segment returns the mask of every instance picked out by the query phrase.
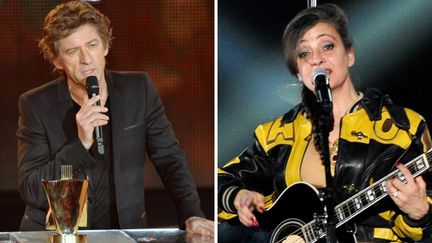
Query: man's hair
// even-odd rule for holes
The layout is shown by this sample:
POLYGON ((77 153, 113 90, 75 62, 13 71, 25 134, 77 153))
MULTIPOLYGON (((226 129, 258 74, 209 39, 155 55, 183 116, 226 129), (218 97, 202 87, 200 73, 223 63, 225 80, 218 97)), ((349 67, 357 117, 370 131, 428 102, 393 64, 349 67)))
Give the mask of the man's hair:
POLYGON ((72 1, 70 2, 62 3, 49 12, 45 19, 43 32, 43 36, 39 43, 39 47, 45 59, 52 64, 59 54, 58 41, 63 38, 67 37, 84 24, 90 24, 94 26, 102 40, 103 44, 105 48, 111 48, 112 30, 110 20, 104 15, 91 5, 88 3, 77 1, 72 1))
POLYGON ((283 45, 288 68, 290 72, 294 75, 298 74, 297 61, 297 47, 300 40, 306 32, 318 23, 329 23, 334 27, 341 37, 343 43, 346 50, 350 49, 353 45, 353 41, 348 29, 348 21, 346 15, 340 7, 334 4, 322 4, 315 7, 305 9, 295 16, 293 20, 290 21, 285 30, 283 37, 283 45))

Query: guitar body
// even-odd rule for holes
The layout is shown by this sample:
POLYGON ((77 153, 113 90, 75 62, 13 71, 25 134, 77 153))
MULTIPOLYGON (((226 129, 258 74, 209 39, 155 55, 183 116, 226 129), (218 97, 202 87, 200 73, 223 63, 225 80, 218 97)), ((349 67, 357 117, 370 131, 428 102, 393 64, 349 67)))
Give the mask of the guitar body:
MULTIPOLYGON (((325 242, 325 226, 319 223, 321 220, 316 220, 315 215, 324 215, 324 206, 322 201, 316 188, 309 184, 304 182, 298 182, 285 189, 278 198, 273 205, 262 214, 257 214, 257 219, 261 226, 270 229, 274 229, 270 241, 271 243, 282 242, 325 242), (304 227, 312 221, 315 222, 314 226, 304 227)), ((356 242, 352 234, 348 234, 348 238, 344 233, 337 232, 337 237, 339 242, 356 242)))
MULTIPOLYGON (((304 231, 302 231, 302 226, 304 228, 305 222, 299 219, 295 218, 290 218, 281 222, 275 229, 272 234, 269 242, 272 243, 313 243, 311 242, 326 243, 326 236, 324 231, 317 231, 322 237, 318 239, 316 238, 310 239, 306 236, 304 231)), ((345 231, 341 230, 346 228, 343 227, 336 229, 336 236, 337 242, 344 243, 356 243, 357 241, 354 235, 355 231, 345 231)))
MULTIPOLYGON (((256 217, 259 223, 260 227, 272 233, 270 240, 271 243, 303 243, 326 242, 326 232, 324 212, 325 207, 316 188, 305 182, 297 182, 284 190, 271 207, 266 210, 263 214, 256 213, 256 217)), ((406 179, 399 170, 394 170, 389 174, 376 181, 371 185, 358 192, 334 207, 336 229, 336 237, 338 242, 348 243, 351 242, 357 242, 354 235, 356 228, 350 229, 344 226, 352 219, 387 196, 387 179, 397 178, 404 183, 406 179)), ((431 168, 428 158, 432 161, 432 148, 426 153, 418 156, 404 165, 414 177, 416 177, 431 168)))

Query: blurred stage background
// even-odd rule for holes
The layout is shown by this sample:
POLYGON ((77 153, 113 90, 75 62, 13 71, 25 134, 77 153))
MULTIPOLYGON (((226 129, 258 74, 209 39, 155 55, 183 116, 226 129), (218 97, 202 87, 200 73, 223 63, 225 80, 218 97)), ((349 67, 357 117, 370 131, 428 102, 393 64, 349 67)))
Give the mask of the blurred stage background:
MULTIPOLYGON (((286 24, 301 10, 307 7, 307 0, 290 1, 284 0, 265 1, 257 0, 240 1, 218 0, 218 7, 218 165, 221 166, 236 156, 248 146, 252 145, 252 136, 257 125, 281 116, 300 101, 300 85, 296 78, 290 75, 286 66, 282 48, 282 37, 286 24)), ((367 87, 375 87, 391 95, 394 102, 412 109, 422 114, 429 123, 429 129, 432 123, 432 107, 431 103, 432 91, 431 75, 432 65, 432 19, 429 15, 432 11, 432 1, 424 0, 409 1, 401 0, 377 0, 335 1, 317 0, 318 5, 329 2, 335 3, 342 7, 348 16, 350 29, 353 36, 356 53, 356 63, 351 73, 357 88, 361 90, 367 87)))
MULTIPOLYGON (((181 146, 186 152, 189 159, 189 165, 199 188, 203 208, 208 218, 213 218, 214 210, 213 186, 214 182, 214 23, 214 1, 200 0, 148 1, 136 0, 118 1, 114 0, 91 1, 93 5, 110 18, 113 29, 113 45, 107 57, 107 68, 114 70, 136 70, 149 72, 158 89, 181 146)), ((1 135, 0 142, 0 231, 11 231, 18 230, 19 222, 23 214, 24 204, 17 192, 16 152, 17 104, 19 94, 38 86, 55 78, 51 71, 51 67, 39 53, 38 42, 42 32, 44 17, 56 5, 64 1, 44 0, 0 0, 0 108, 2 116, 0 120, 1 135)), ((147 163, 145 183, 146 187, 146 203, 149 227, 176 225, 176 216, 174 206, 162 185, 151 163, 147 163)))

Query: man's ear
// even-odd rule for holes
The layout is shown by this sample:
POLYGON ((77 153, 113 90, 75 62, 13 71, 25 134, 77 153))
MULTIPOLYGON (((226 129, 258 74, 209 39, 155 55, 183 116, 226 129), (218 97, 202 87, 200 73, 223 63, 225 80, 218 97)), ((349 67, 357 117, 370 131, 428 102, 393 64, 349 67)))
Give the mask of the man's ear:
POLYGON ((302 80, 300 74, 298 72, 297 75, 296 75, 299 81, 302 82, 304 81, 302 80))
POLYGON ((63 62, 57 57, 53 62, 54 65, 57 69, 62 70, 63 70, 63 62))

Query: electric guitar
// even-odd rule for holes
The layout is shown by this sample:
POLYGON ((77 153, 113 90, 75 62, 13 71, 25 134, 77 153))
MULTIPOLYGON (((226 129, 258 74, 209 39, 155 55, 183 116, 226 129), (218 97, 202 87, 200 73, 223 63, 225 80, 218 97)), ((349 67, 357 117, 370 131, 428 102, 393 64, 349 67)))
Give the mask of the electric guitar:
MULTIPOLYGON (((324 241, 326 235, 325 228, 326 219, 316 215, 325 215, 325 210, 317 189, 305 182, 298 182, 285 189, 270 208, 267 209, 263 214, 257 215, 258 222, 264 222, 265 227, 274 229, 270 239, 271 243, 287 242, 310 243, 324 241)), ((347 239, 346 231, 338 228, 368 208, 387 196, 387 179, 398 178, 402 181, 406 179, 399 170, 395 170, 374 183, 336 206, 335 207, 336 229, 339 242, 356 242, 353 231, 347 239)), ((429 160, 432 160, 432 148, 428 152, 417 157, 405 164, 405 165, 414 177, 418 176, 430 168, 429 160)))

